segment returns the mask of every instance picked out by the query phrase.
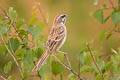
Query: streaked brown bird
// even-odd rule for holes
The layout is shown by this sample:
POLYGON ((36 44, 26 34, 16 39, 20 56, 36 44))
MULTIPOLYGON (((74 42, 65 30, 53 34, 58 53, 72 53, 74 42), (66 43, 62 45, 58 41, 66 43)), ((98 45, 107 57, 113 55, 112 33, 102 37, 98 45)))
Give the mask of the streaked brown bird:
POLYGON ((46 43, 46 48, 45 52, 34 67, 32 71, 33 73, 33 71, 37 71, 40 70, 41 65, 43 64, 48 57, 48 56, 57 52, 58 50, 59 52, 59 50, 63 45, 66 39, 67 33, 65 24, 67 15, 65 14, 61 14, 57 16, 56 16, 53 23, 53 26, 48 37, 48 39, 46 43))

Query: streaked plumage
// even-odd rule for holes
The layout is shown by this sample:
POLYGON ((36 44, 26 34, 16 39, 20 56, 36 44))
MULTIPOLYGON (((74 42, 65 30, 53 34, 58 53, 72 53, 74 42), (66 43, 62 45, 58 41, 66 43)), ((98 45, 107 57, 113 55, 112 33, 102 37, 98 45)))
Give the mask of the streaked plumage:
POLYGON ((59 15, 55 18, 52 29, 51 28, 50 35, 49 34, 48 39, 46 43, 46 51, 45 52, 34 67, 32 71, 33 72, 34 71, 38 71, 39 70, 41 66, 50 54, 53 54, 59 50, 63 45, 66 39, 67 34, 66 29, 65 23, 66 19, 66 15, 64 14, 60 14, 62 15, 59 15))

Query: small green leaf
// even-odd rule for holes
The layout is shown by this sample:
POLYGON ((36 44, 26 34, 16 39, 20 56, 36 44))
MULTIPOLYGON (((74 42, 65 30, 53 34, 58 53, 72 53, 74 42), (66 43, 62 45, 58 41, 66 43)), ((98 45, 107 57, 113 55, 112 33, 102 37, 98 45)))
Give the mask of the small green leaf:
POLYGON ((4 70, 4 71, 6 74, 10 72, 12 67, 12 61, 9 61, 6 65, 5 63, 4 70))
POLYGON ((96 10, 96 13, 95 11, 94 16, 98 22, 99 21, 102 25, 104 23, 104 19, 103 12, 102 10, 96 10))
POLYGON ((109 78, 109 80, 120 80, 120 78, 112 77, 114 78, 109 78))
POLYGON ((61 53, 57 53, 56 56, 59 60, 64 61, 64 54, 61 53))
POLYGON ((8 31, 9 30, 8 27, 4 26, 5 25, 0 24, 0 34, 6 34, 8 31))
POLYGON ((8 46, 10 50, 15 52, 18 48, 20 44, 19 40, 16 38, 10 38, 8 41, 8 46))
POLYGON ((103 80, 101 76, 101 75, 98 74, 96 77, 96 80, 103 80))
POLYGON ((120 21, 120 12, 113 12, 111 15, 112 22, 115 24, 118 24, 120 21))
POLYGON ((45 22, 41 22, 37 25, 42 29, 46 26, 45 22))
POLYGON ((58 80, 63 80, 63 77, 61 73, 60 75, 60 79, 58 80))
POLYGON ((40 48, 39 47, 36 51, 36 55, 38 59, 42 56, 43 52, 44 51, 40 48))
POLYGON ((97 63, 100 69, 103 69, 105 66, 105 62, 102 60, 98 61, 97 62, 97 63))
POLYGON ((107 5, 105 3, 101 6, 103 6, 103 8, 107 8, 107 5))
POLYGON ((19 28, 23 25, 24 25, 25 21, 22 19, 23 20, 18 20, 16 23, 16 27, 19 28))
POLYGON ((23 70, 28 72, 29 73, 30 73, 34 65, 33 61, 34 59, 34 55, 33 51, 29 50, 26 50, 24 56, 23 65, 22 66, 23 70))
POLYGON ((75 75, 71 73, 70 75, 69 73, 68 80, 78 80, 76 76, 75 75))
POLYGON ((18 33, 21 38, 24 38, 27 34, 28 33, 24 30, 18 30, 18 33))
POLYGON ((55 75, 56 75, 62 72, 64 69, 62 65, 55 61, 52 61, 51 65, 52 69, 52 73, 55 75))
POLYGON ((98 5, 99 0, 94 0, 94 3, 93 3, 95 6, 98 5))
POLYGON ((111 60, 109 63, 108 61, 105 65, 105 70, 108 71, 109 71, 112 64, 111 60))
POLYGON ((0 53, 4 54, 8 51, 7 50, 5 46, 6 45, 1 44, 0 47, 0 53))
POLYGON ((40 27, 36 26, 29 25, 31 26, 28 27, 28 31, 32 33, 33 37, 39 37, 41 35, 42 29, 40 27))
POLYGON ((83 66, 82 66, 80 70, 80 74, 83 74, 85 72, 92 72, 94 69, 92 67, 85 65, 83 66))
POLYGON ((106 32, 108 31, 105 29, 101 31, 99 35, 99 39, 100 41, 103 40, 104 37, 106 32))
POLYGON ((47 63, 45 64, 40 68, 39 73, 42 77, 43 76, 49 74, 51 71, 50 65, 51 64, 47 63))
POLYGON ((17 49, 15 53, 17 58, 22 58, 23 59, 25 52, 25 50, 21 49, 17 49))
POLYGON ((16 11, 12 8, 14 7, 10 7, 9 10, 9 16, 11 20, 12 24, 15 19, 16 17, 16 11))
POLYGON ((33 17, 32 19, 31 17, 30 23, 31 25, 36 23, 38 20, 38 18, 37 17, 33 17))
POLYGON ((10 77, 9 75, 8 80, 16 80, 15 77, 11 76, 10 77))

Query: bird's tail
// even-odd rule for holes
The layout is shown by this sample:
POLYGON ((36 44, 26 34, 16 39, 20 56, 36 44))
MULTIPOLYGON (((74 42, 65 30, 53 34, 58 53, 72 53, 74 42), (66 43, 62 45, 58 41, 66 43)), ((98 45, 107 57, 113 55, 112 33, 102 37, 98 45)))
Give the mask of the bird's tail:
POLYGON ((45 52, 39 60, 32 70, 32 73, 34 71, 38 71, 47 58, 48 58, 49 54, 47 50, 45 52))

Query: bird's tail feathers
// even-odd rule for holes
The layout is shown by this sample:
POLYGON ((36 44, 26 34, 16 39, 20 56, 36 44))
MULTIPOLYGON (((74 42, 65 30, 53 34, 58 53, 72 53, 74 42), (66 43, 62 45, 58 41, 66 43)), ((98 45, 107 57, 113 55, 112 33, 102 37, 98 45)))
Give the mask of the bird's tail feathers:
POLYGON ((49 54, 47 50, 45 52, 39 60, 32 70, 32 73, 34 71, 38 71, 47 58, 48 58, 49 54))

